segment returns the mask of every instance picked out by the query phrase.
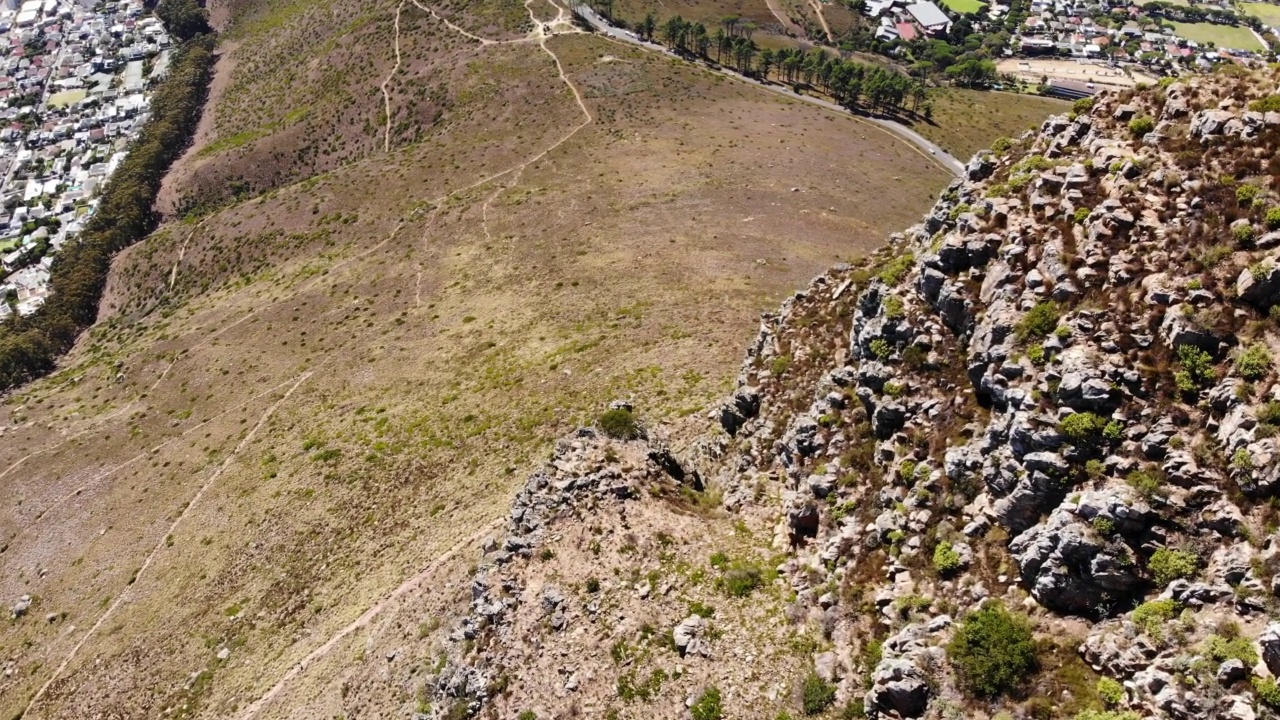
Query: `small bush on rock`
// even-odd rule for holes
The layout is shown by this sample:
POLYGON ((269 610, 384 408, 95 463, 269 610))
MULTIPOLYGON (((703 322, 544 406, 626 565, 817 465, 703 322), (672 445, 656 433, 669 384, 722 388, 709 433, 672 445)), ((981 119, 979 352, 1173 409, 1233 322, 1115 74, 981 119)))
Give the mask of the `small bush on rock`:
POLYGON ((1061 420, 1059 424, 1059 429, 1069 440, 1078 445, 1090 443, 1097 440, 1106 431, 1110 423, 1104 418, 1092 412, 1082 412, 1069 415, 1061 420))
POLYGON ((950 542, 942 541, 935 548, 933 556, 933 565, 940 575, 947 575, 953 573, 961 567, 961 557, 950 542))
POLYGON ((1155 123, 1152 117, 1146 116, 1139 116, 1130 121, 1129 126, 1130 132, 1136 137, 1141 138, 1148 134, 1154 129, 1155 123))
POLYGON ((1254 381, 1264 379, 1273 367, 1273 359, 1267 348, 1261 344, 1253 344, 1244 350, 1237 359, 1235 365, 1237 373, 1244 379, 1254 381))
POLYGON ((1270 230, 1280 229, 1280 207, 1273 207, 1267 210, 1265 218, 1266 227, 1270 230))
POLYGON ((1133 623, 1143 632, 1154 639, 1162 639, 1164 626, 1176 616, 1180 609, 1180 605, 1172 599, 1151 600, 1138 606, 1134 611, 1132 617, 1133 623))
POLYGON ((1148 567, 1153 574, 1156 584, 1160 587, 1164 587, 1174 580, 1192 576, 1198 571, 1199 559, 1194 553, 1162 547, 1156 550, 1148 562, 1148 567))
POLYGON ((1058 306, 1053 301, 1043 301, 1034 306, 1020 321, 1017 328, 1018 339, 1023 342, 1033 339, 1044 337, 1056 329, 1060 315, 1058 306))
POLYGON ((1280 686, 1274 678, 1268 677, 1253 677, 1252 682, 1253 688, 1255 693, 1263 704, 1275 710, 1280 710, 1280 686))
POLYGON ((641 434, 639 424, 631 411, 624 408, 615 408, 603 413, 599 420, 599 426, 606 435, 612 438, 622 440, 631 440, 639 438, 641 434))
POLYGON ((1003 694, 1022 684, 1038 667, 1032 631, 1029 622, 1023 617, 1012 613, 998 602, 992 602, 967 616, 947 647, 947 655, 965 687, 975 695, 989 697, 1003 694))
POLYGON ((878 275, 879 279, 886 284, 890 286, 895 286, 901 283, 902 281, 914 266, 914 255, 909 252, 891 260, 883 266, 878 275))
POLYGON ((1222 635, 1214 634, 1207 639, 1204 648, 1205 655, 1215 662, 1220 663, 1232 659, 1238 659, 1248 667, 1255 665, 1259 659, 1252 640, 1248 638, 1238 636, 1229 638, 1222 635))
POLYGON ((1261 188, 1257 186, 1248 183, 1237 186, 1236 191, 1236 196, 1238 204, 1242 206, 1247 206, 1251 205, 1261 192, 1261 188))
POLYGON ((1114 679, 1107 677, 1102 677, 1097 684, 1097 692, 1100 698, 1109 706, 1116 706, 1123 702, 1126 696, 1124 688, 1122 684, 1114 679))
POLYGON ((823 713, 835 700, 836 691, 834 687, 826 682, 815 672, 811 671, 802 684, 801 694, 802 708, 805 715, 813 716, 823 713))
POLYGON ((1142 720, 1142 718, 1137 712, 1131 711, 1122 711, 1108 710, 1104 711, 1096 710, 1086 710, 1079 713, 1075 716, 1074 720, 1142 720))

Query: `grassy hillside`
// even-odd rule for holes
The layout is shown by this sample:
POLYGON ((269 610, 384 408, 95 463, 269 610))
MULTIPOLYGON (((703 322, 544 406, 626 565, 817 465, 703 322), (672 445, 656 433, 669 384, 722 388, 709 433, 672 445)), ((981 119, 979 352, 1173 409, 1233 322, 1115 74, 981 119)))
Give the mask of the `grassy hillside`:
MULTIPOLYGON (((607 400, 627 395, 654 418, 694 414, 727 388, 758 312, 835 260, 861 254, 916 216, 949 179, 920 153, 878 129, 556 24, 556 37, 529 36, 506 5, 433 15, 413 2, 361 7, 333 4, 237 7, 206 132, 169 190, 219 210, 172 223, 116 259, 100 321, 53 374, 5 400, 1 576, 9 594, 33 596, 31 612, 0 635, 13 671, 0 680, 0 711, 12 718, 34 698, 26 717, 234 717, 283 681, 262 716, 282 716, 305 700, 329 715, 403 714, 417 703, 411 689, 397 686, 344 697, 342 679, 384 660, 362 652, 372 633, 418 633, 425 607, 454 598, 444 580, 464 568, 524 473, 544 456, 550 439, 595 415, 607 400), (378 601, 415 577, 421 583, 383 607, 378 601), (370 608, 379 608, 369 626, 341 633, 370 608), (300 675, 288 673, 313 652, 300 675)), ((529 4, 538 26, 558 15, 549 4, 529 4)))

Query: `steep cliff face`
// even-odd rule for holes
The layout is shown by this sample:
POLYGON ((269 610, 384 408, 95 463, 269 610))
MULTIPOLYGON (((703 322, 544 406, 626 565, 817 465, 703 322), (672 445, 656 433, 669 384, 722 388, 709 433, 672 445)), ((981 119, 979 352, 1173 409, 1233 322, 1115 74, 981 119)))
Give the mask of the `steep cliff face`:
POLYGON ((429 684, 436 714, 477 712, 513 716, 524 706, 571 716, 589 694, 591 716, 708 718, 711 689, 724 717, 780 717, 779 713, 885 717, 1267 717, 1280 706, 1276 496, 1280 493, 1280 389, 1272 359, 1280 350, 1280 108, 1276 71, 1220 73, 1099 99, 974 159, 925 219, 864 264, 834 268, 764 319, 732 396, 712 416, 718 428, 687 444, 683 465, 664 449, 587 432, 530 485, 513 515, 510 536, 485 557, 479 579, 501 572, 501 589, 478 579, 472 612, 447 645, 443 672, 429 684), (558 569, 560 586, 548 594, 546 564, 586 523, 617 542, 616 552, 558 569), (621 659, 569 641, 575 618, 601 640, 629 643, 641 615, 660 639, 621 659), (552 692, 528 663, 561 652, 568 681, 552 692), (684 527, 649 535, 677 539, 632 556, 620 549, 664 522, 684 527), (659 665, 664 679, 636 696, 636 669, 659 665), (733 557, 750 557, 735 568, 752 576, 750 589, 735 595, 733 557), (520 621, 534 604, 547 619, 538 629, 520 621), (591 469, 565 462, 565 453, 597 457, 591 469), (606 572, 621 580, 606 588, 587 581, 606 572), (534 512, 529 499, 554 496, 534 512), (646 580, 646 561, 663 571, 646 580), (540 604, 524 596, 543 586, 540 604))

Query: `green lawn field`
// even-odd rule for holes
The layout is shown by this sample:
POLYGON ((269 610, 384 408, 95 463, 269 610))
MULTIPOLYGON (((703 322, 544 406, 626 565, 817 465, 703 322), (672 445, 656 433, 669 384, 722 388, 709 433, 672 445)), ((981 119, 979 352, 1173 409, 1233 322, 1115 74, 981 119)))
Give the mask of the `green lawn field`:
POLYGON ((944 5, 949 9, 955 12, 962 13, 977 13, 986 3, 975 0, 942 0, 944 5))
POLYGON ((1273 27, 1280 27, 1280 5, 1266 2, 1244 2, 1239 5, 1242 11, 1259 19, 1264 23, 1273 27))
POLYGON ((1183 38, 1202 44, 1213 42, 1217 47, 1242 50, 1261 51, 1264 47, 1255 35, 1247 28, 1222 25, 1211 23, 1191 23, 1171 22, 1176 34, 1183 38))

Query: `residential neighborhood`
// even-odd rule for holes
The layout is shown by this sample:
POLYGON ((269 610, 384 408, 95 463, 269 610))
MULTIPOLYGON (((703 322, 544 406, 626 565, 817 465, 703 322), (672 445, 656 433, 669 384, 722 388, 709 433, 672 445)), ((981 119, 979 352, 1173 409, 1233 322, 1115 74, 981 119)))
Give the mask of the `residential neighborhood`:
POLYGON ((1268 23, 1280 18, 1280 5, 1246 3, 1236 6, 1229 2, 1132 2, 1128 0, 1008 0, 988 4, 972 0, 867 0, 856 4, 875 26, 875 38, 892 48, 939 39, 956 44, 973 33, 986 37, 998 36, 999 74, 1065 97, 1079 97, 1093 94, 1108 86, 1128 86, 1191 70, 1207 70, 1221 62, 1259 63, 1273 56, 1271 49, 1280 33, 1268 23))
POLYGON ((148 116, 151 82, 165 72, 171 40, 159 21, 146 12, 140 0, 104 3, 64 0, 7 0, 0 9, 0 156, 0 317, 30 314, 42 305, 48 292, 50 266, 57 251, 82 228, 95 211, 100 190, 124 157, 148 116))

